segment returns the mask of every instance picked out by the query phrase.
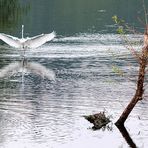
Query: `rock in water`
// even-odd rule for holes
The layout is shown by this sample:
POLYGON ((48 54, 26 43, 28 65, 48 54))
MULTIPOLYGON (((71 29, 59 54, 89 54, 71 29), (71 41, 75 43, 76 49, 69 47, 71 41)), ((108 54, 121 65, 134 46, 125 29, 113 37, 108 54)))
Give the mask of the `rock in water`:
POLYGON ((99 129, 105 126, 110 122, 111 122, 108 116, 107 118, 104 112, 101 112, 96 114, 85 116, 83 117, 91 123, 93 123, 94 126, 92 127, 94 130, 99 129))

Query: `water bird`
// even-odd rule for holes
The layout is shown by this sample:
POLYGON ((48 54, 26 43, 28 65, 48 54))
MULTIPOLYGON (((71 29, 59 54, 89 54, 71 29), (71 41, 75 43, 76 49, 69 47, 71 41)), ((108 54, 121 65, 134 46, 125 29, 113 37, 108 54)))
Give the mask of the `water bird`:
POLYGON ((20 48, 24 50, 28 49, 29 48, 36 48, 42 45, 47 42, 52 40, 56 35, 57 34, 53 31, 52 33, 46 34, 42 34, 29 38, 31 37, 24 38, 24 25, 22 25, 22 38, 18 38, 13 36, 2 33, 0 33, 0 39, 12 47, 16 48, 20 48))

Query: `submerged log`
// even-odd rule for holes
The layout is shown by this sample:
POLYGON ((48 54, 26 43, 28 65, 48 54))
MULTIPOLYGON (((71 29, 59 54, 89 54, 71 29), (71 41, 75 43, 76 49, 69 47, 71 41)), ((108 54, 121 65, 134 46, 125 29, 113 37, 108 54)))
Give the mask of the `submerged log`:
POLYGON ((138 101, 142 100, 144 91, 144 84, 145 76, 145 72, 148 62, 148 26, 147 24, 146 30, 144 36, 144 47, 142 48, 142 52, 140 57, 139 58, 139 71, 137 84, 137 88, 134 96, 123 112, 120 117, 115 124, 115 125, 119 126, 117 125, 124 125, 124 123, 135 106, 136 105, 138 101))
POLYGON ((107 118, 104 112, 101 112, 96 114, 85 116, 83 117, 91 123, 93 123, 94 126, 91 128, 95 129, 93 130, 100 129, 105 126, 110 122, 111 122, 108 116, 107 118))

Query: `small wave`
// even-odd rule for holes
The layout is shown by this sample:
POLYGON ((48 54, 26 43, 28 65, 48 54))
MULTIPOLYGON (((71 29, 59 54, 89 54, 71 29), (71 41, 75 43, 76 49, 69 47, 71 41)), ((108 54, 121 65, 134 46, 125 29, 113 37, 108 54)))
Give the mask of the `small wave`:
MULTIPOLYGON (((122 39, 121 40, 121 35, 117 34, 101 34, 95 33, 97 34, 79 33, 81 34, 77 34, 74 36, 65 37, 61 37, 53 40, 55 41, 53 42, 62 43, 96 43, 105 44, 105 45, 121 43, 122 39)), ((134 34, 128 34, 126 35, 130 40, 131 41, 138 41, 142 39, 142 35, 134 34)))
MULTIPOLYGON (((73 36, 66 37, 62 36, 60 36, 56 38, 51 42, 53 43, 47 43, 41 47, 36 49, 30 49, 26 50, 26 56, 30 58, 34 57, 37 58, 75 58, 86 57, 102 55, 104 56, 108 56, 109 54, 106 50, 112 50, 117 56, 120 51, 120 54, 127 52, 129 53, 129 51, 125 47, 128 42, 124 42, 120 35, 118 34, 101 34, 97 33, 93 34, 85 33, 80 33, 73 36)), ((127 34, 126 37, 130 42, 130 46, 132 42, 133 44, 133 48, 136 49, 140 49, 141 47, 142 35, 127 34)), ((15 50, 12 50, 8 53, 3 54, 3 56, 7 57, 16 58, 20 57, 20 52, 15 50)))

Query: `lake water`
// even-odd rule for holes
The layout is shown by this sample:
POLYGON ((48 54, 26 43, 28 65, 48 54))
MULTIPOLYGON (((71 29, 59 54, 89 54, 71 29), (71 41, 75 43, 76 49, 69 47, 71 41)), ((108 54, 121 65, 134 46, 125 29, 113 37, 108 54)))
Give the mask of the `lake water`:
MULTIPOLYGON (((35 72, 26 71, 22 78, 22 73, 14 70, 10 73, 9 77, 0 78, 0 148, 30 148, 34 147, 41 148, 84 148, 96 147, 106 148, 110 147, 117 148, 125 148, 129 146, 117 128, 113 124, 118 118, 134 94, 135 90, 138 67, 137 61, 123 45, 122 40, 119 35, 115 34, 116 27, 110 19, 116 13, 120 14, 130 20, 135 17, 134 12, 138 9, 139 1, 136 1, 133 9, 130 10, 132 2, 123 2, 121 6, 129 5, 128 11, 126 11, 114 0, 110 2, 111 6, 105 1, 87 1, 85 5, 83 0, 79 1, 68 1, 64 0, 63 3, 58 1, 49 1, 45 0, 44 3, 39 1, 34 1, 30 2, 26 0, 19 5, 19 1, 15 1, 12 10, 14 16, 10 19, 2 18, 3 22, 0 26, 0 31, 14 35, 20 36, 21 24, 25 24, 25 36, 32 36, 36 34, 50 32, 54 29, 57 33, 57 37, 53 41, 48 43, 37 49, 27 51, 26 56, 28 63, 36 65, 36 70, 40 72, 38 76, 35 72), (100 112, 105 111, 107 115, 111 115, 112 122, 109 129, 95 131, 91 130, 92 125, 84 119, 83 115, 87 115, 100 112), (55 80, 50 80, 46 77, 42 78, 43 74, 46 76, 48 70, 50 70, 48 74, 52 77, 54 72, 56 77, 55 80), (123 76, 114 72, 118 67, 123 76), (119 5, 122 9, 122 13, 118 11, 119 5), (102 19, 97 21, 99 14, 102 19)), ((134 143, 140 148, 146 148, 148 144, 147 140, 148 136, 148 102, 146 97, 140 102, 139 102, 132 112, 126 123, 126 127, 134 143)), ((1 42, 0 51, 0 69, 13 63, 17 64, 21 62, 21 51, 13 49, 1 42)), ((134 41, 142 41, 142 36, 129 34, 128 39, 134 41)), ((135 49, 140 49, 142 45, 135 45, 135 49)), ((6 0, 7 4, 4 8, 9 9, 8 5, 10 1, 6 0)), ((139 24, 134 25, 138 28, 139 24)), ((143 31, 143 28, 138 29, 143 31)))

